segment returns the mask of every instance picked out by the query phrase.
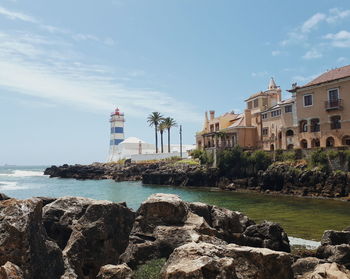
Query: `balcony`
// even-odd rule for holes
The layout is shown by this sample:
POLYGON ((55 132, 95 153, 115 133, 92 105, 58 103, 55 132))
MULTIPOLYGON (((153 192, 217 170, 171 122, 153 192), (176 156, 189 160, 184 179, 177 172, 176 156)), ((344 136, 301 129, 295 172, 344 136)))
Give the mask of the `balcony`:
POLYGON ((336 110, 341 109, 343 108, 342 103, 342 99, 337 99, 333 100, 325 101, 325 109, 328 110, 336 110))

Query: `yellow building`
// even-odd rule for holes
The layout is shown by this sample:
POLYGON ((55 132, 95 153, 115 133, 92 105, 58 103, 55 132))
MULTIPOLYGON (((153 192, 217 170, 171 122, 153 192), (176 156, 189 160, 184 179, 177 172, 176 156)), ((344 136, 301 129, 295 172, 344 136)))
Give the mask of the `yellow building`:
POLYGON ((317 147, 350 146, 350 65, 331 70, 321 75, 305 85, 300 87, 295 85, 290 91, 295 95, 298 124, 297 139, 299 147, 304 148, 317 147))

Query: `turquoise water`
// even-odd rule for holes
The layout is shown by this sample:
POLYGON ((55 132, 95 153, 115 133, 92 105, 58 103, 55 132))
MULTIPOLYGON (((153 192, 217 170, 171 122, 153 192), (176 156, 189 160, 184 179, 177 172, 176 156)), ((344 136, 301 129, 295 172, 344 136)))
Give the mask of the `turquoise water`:
POLYGON ((12 197, 24 199, 36 196, 48 196, 52 197, 71 196, 78 196, 115 201, 126 201, 128 206, 136 210, 142 201, 154 193, 173 193, 178 195, 185 201, 199 201, 243 212, 256 221, 269 220, 280 223, 290 236, 311 240, 319 241, 324 230, 329 229, 340 230, 350 225, 350 202, 345 202, 333 200, 290 197, 266 195, 255 193, 222 192, 211 189, 181 188, 175 187, 144 185, 140 182, 117 182, 110 180, 102 180, 98 181, 88 180, 84 181, 71 179, 48 178, 42 174, 45 167, 0 167, 0 191, 12 197))

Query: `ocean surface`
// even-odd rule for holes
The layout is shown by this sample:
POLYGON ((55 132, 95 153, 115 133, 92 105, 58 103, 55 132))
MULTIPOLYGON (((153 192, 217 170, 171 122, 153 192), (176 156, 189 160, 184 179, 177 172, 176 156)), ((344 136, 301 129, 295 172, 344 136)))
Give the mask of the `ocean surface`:
POLYGON ((118 202, 126 201, 127 205, 135 210, 139 207, 140 203, 153 193, 173 193, 178 195, 185 201, 198 201, 223 207, 233 210, 241 211, 257 222, 268 220, 280 223, 286 231, 293 245, 303 245, 310 248, 317 246, 324 230, 331 229, 340 230, 350 225, 350 202, 346 202, 327 199, 316 199, 269 195, 254 193, 223 192, 211 189, 185 188, 162 186, 144 185, 140 182, 116 182, 112 180, 98 180, 100 181, 51 178, 42 174, 46 166, 2 166, 0 170, 0 191, 11 197, 22 199, 38 196, 58 197, 67 196, 79 196, 118 202))

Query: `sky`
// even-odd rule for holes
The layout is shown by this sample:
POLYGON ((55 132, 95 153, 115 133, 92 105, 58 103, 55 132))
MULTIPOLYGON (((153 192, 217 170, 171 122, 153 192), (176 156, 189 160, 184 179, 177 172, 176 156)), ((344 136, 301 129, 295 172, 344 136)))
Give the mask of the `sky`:
MULTIPOLYGON (((250 95, 267 88, 270 77, 274 77, 277 84, 281 86, 284 98, 288 98, 292 83, 304 84, 327 70, 350 64, 350 2, 346 0, 289 1, 271 0, 252 1, 234 0, 211 1, 207 0, 62 0, 58 1, 36 0, 0 0, 0 164, 33 165, 45 165, 69 163, 88 163, 106 160, 109 147, 109 115, 118 106, 125 114, 126 120, 125 127, 126 137, 135 136, 149 142, 154 142, 153 128, 148 126, 145 118, 153 111, 172 117, 182 126, 184 143, 190 144, 195 142, 195 132, 202 129, 205 110, 214 109, 217 115, 230 111, 242 112, 245 107, 244 100, 250 95)), ((171 133, 172 143, 179 143, 179 128, 174 128, 171 133)))

